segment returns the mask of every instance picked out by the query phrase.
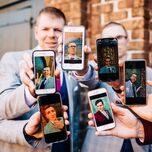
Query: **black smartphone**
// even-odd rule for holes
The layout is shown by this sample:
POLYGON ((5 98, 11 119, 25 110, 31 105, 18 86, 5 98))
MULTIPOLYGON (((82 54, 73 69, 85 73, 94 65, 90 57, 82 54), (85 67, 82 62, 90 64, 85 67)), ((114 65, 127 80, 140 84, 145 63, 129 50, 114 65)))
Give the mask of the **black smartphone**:
POLYGON ((118 81, 119 79, 119 72, 118 55, 118 43, 116 38, 101 38, 96 40, 97 54, 98 71, 99 80, 106 82, 118 81))
POLYGON ((38 95, 48 94, 51 93, 55 93, 56 89, 55 73, 55 52, 50 50, 35 50, 32 55, 33 55, 34 70, 35 80, 36 89, 35 92, 38 95))
POLYGON ((52 143, 66 140, 67 138, 66 127, 64 121, 62 105, 61 97, 60 93, 56 92, 58 93, 52 94, 48 94, 43 96, 39 96, 38 101, 40 111, 41 115, 41 124, 44 135, 45 141, 47 143, 52 143))
POLYGON ((128 105, 145 105, 146 103, 146 61, 144 60, 132 60, 128 61, 125 61, 125 69, 124 67, 125 73, 125 79, 124 77, 125 83, 124 83, 125 85, 125 104, 128 105))

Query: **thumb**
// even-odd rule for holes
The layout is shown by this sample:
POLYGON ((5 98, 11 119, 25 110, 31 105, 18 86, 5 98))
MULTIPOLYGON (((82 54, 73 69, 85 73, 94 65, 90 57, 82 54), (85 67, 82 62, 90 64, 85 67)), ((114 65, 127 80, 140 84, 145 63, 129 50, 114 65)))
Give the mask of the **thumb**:
POLYGON ((127 110, 123 108, 118 106, 113 103, 111 103, 112 110, 115 115, 124 115, 124 111, 127 110))

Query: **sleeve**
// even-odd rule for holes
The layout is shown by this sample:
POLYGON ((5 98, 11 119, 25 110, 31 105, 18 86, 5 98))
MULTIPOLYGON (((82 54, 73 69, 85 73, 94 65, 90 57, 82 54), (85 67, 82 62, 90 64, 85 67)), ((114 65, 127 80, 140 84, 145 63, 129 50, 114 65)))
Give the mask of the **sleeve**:
POLYGON ((95 75, 97 74, 94 69, 92 65, 89 65, 88 72, 83 76, 79 76, 75 73, 77 72, 72 72, 71 74, 74 78, 75 79, 82 83, 82 84, 87 86, 89 89, 93 89, 99 87, 99 81, 95 80, 95 75))
POLYGON ((139 118, 139 119, 143 125, 144 129, 144 133, 145 137, 143 142, 138 138, 137 137, 136 142, 140 145, 152 144, 152 122, 150 122, 141 118, 139 118))
POLYGON ((6 53, 2 58, 0 62, 0 97, 1 101, 0 112, 0 119, 12 119, 17 117, 21 115, 30 110, 29 106, 26 104, 25 95, 25 87, 21 82, 19 74, 19 60, 14 53, 6 53))

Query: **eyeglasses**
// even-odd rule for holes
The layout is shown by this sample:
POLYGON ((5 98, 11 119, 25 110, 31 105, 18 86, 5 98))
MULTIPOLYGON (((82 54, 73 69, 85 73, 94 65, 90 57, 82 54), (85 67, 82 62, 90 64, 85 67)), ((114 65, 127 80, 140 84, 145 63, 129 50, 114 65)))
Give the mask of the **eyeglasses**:
POLYGON ((118 40, 127 39, 127 36, 121 35, 119 35, 114 38, 117 38, 118 40))
POLYGON ((72 45, 74 46, 70 45, 72 46, 68 46, 71 47, 75 48, 77 46, 72 45))

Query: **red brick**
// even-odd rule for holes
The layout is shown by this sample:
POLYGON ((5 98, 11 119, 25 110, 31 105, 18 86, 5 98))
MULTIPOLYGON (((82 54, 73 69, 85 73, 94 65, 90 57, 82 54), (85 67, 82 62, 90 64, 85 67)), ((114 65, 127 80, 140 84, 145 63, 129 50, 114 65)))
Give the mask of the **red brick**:
POLYGON ((137 30, 133 30, 132 33, 132 39, 140 39, 149 40, 149 31, 142 29, 135 29, 137 30))
POLYGON ((137 42, 130 42, 129 45, 129 50, 144 50, 144 42, 143 41, 139 41, 137 42))
POLYGON ((113 4, 103 4, 105 5, 101 5, 101 10, 100 8, 101 13, 109 13, 113 11, 113 4))
POLYGON ((146 53, 133 53, 132 55, 132 59, 145 59, 146 57, 146 53))
POLYGON ((110 13, 109 16, 110 14, 109 18, 111 21, 116 20, 126 19, 128 16, 127 11, 120 11, 118 12, 110 13))
POLYGON ((123 21, 123 25, 127 28, 125 29, 131 30, 136 29, 140 29, 144 28, 144 19, 143 18, 141 19, 136 20, 132 20, 124 22, 123 21))
POLYGON ((138 8, 133 8, 132 11, 132 17, 143 17, 144 15, 144 7, 136 7, 138 8))
POLYGON ((145 0, 133 0, 133 7, 137 7, 144 6, 145 2, 145 0))
POLYGON ((118 2, 118 7, 119 9, 130 8, 133 6, 133 0, 123 0, 118 2))

